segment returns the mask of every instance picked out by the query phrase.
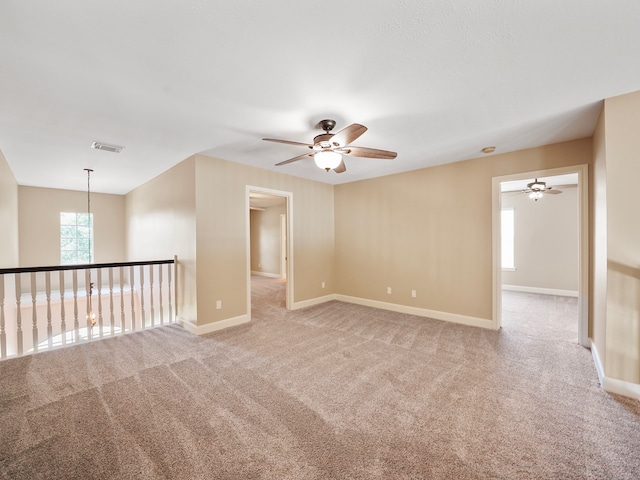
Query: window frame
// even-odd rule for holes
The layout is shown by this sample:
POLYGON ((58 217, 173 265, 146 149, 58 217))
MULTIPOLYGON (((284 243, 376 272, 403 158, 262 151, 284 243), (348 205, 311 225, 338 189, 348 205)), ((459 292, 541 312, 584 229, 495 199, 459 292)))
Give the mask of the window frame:
POLYGON ((60 265, 88 264, 94 262, 94 242, 93 213, 81 212, 65 212, 60 212, 60 265))

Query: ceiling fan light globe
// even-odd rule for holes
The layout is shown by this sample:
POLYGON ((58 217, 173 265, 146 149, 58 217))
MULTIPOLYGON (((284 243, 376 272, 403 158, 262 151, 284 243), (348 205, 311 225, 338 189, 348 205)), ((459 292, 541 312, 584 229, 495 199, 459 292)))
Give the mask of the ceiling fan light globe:
POLYGON ((341 163, 342 159, 342 155, 338 153, 333 151, 328 150, 319 152, 314 155, 314 160, 317 166, 322 169, 328 171, 337 167, 341 163))
POLYGON ((534 200, 535 201, 536 201, 544 196, 543 195, 541 191, 534 191, 529 194, 529 198, 534 200))

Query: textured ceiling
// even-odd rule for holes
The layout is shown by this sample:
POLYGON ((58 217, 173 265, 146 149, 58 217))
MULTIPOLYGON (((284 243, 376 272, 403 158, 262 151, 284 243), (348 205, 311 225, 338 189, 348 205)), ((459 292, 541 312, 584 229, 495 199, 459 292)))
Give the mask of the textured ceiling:
POLYGON ((602 99, 640 89, 640 3, 636 0, 510 0, 300 1, 110 0, 4 0, 0 2, 0 146, 19 184, 82 190, 87 182, 83 168, 93 168, 92 189, 103 192, 125 193, 196 152, 334 184, 481 156, 482 147, 496 145, 495 154, 592 135, 602 99), (347 172, 340 175, 318 169, 310 158, 278 168, 273 164, 305 152, 302 147, 263 142, 263 136, 309 142, 319 131, 313 126, 324 117, 337 120, 336 131, 356 121, 370 128, 355 145, 398 151, 397 160, 347 159, 347 172), (94 140, 126 146, 120 155, 88 149, 94 140))

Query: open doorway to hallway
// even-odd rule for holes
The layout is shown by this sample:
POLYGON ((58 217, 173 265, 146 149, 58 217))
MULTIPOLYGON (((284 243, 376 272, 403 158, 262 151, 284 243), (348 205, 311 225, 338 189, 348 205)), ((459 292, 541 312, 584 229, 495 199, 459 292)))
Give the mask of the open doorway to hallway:
POLYGON ((261 304, 268 303, 270 307, 280 308, 284 310, 289 308, 293 285, 291 281, 291 257, 290 253, 291 243, 290 232, 291 194, 257 187, 247 187, 248 203, 248 274, 247 278, 249 311, 251 311, 257 302, 261 304))

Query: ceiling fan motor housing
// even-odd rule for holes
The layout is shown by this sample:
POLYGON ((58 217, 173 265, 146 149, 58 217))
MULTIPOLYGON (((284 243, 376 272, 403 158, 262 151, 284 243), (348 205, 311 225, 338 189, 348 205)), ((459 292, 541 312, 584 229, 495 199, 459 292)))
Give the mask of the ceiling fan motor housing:
POLYGON ((336 124, 336 120, 327 119, 323 119, 325 120, 321 120, 318 124, 318 127, 328 133, 330 131, 334 128, 336 124))
POLYGON ((535 179, 535 181, 527 185, 527 189, 534 191, 542 191, 546 190, 546 183, 535 179))
POLYGON ((314 137, 314 144, 312 148, 318 150, 332 147, 331 139, 335 134, 324 133, 326 134, 321 134, 314 137))

